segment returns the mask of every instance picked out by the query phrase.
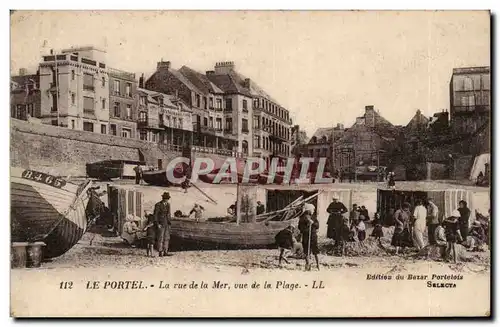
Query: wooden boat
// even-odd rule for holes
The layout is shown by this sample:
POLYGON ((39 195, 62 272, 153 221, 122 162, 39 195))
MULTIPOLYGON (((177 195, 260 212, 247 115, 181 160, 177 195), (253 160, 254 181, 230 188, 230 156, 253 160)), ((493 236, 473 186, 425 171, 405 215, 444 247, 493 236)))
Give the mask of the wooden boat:
POLYGON ((13 242, 30 242, 43 241, 46 245, 44 249, 44 258, 50 258, 60 256, 76 244, 87 230, 89 221, 92 217, 87 215, 86 210, 91 194, 91 182, 87 181, 80 185, 73 184, 60 178, 32 170, 20 168, 11 168, 11 237, 13 242))
POLYGON ((101 180, 110 180, 114 178, 119 178, 123 179, 126 178, 131 179, 135 178, 135 172, 134 168, 139 164, 145 171, 146 167, 146 163, 141 161, 127 160, 107 160, 99 162, 91 163, 86 164, 86 173, 89 178, 95 178, 101 180))
POLYGON ((296 226, 299 219, 293 219, 285 221, 268 221, 251 223, 221 222, 205 221, 197 222, 192 220, 180 219, 173 219, 171 227, 171 241, 173 248, 182 250, 193 248, 200 249, 215 248, 219 249, 226 248, 266 248, 275 245, 275 237, 277 233, 292 224, 296 226))
MULTIPOLYGON (((175 185, 168 180, 166 170, 162 169, 163 170, 144 171, 142 178, 147 184, 157 186, 162 186, 166 187, 175 185)), ((176 178, 181 178, 185 177, 187 165, 183 164, 180 164, 174 167, 173 176, 176 178)))

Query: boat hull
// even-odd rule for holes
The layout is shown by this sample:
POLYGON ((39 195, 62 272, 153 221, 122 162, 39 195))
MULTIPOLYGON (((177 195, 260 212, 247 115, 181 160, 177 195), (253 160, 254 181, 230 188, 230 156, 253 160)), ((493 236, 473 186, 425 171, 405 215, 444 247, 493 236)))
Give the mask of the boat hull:
POLYGON ((241 223, 239 224, 227 222, 197 222, 190 220, 173 219, 171 227, 171 244, 173 249, 187 250, 192 248, 203 249, 235 249, 264 248, 273 247, 275 243, 275 237, 277 233, 292 224, 297 225, 297 219, 286 221, 274 221, 251 223, 241 223))
POLYGON ((46 243, 44 250, 44 258, 51 258, 61 255, 67 251, 80 240, 87 228, 87 221, 86 208, 89 198, 85 187, 81 188, 77 185, 69 183, 59 178, 34 171, 18 168, 11 168, 11 233, 12 241, 31 242, 42 241, 46 243))

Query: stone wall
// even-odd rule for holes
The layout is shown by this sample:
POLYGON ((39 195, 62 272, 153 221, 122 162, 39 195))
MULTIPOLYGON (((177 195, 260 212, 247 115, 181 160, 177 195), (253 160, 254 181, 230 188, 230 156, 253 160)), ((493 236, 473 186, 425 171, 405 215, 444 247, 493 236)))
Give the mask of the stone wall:
POLYGON ((174 157, 179 154, 173 152, 163 153, 155 144, 134 139, 127 139, 114 136, 62 128, 55 126, 30 123, 11 119, 11 144, 10 148, 11 156, 10 160, 11 165, 40 170, 52 174, 60 176, 85 176, 85 164, 98 161, 111 159, 132 160, 144 160, 149 165, 157 166, 159 158, 163 161, 164 166, 174 157))

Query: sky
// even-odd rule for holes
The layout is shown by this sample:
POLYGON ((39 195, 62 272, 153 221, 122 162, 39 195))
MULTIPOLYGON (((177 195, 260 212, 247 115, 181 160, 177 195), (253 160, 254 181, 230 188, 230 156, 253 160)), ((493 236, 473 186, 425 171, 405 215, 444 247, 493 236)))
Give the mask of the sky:
POLYGON ((406 125, 419 108, 427 116, 449 108, 449 81, 454 67, 490 66, 490 15, 485 11, 221 11, 19 11, 11 15, 11 74, 17 74, 19 68, 26 68, 34 74, 43 55, 73 46, 93 45, 106 50, 108 66, 148 76, 155 70, 157 60, 170 60, 174 69, 186 65, 201 72, 212 70, 217 61, 233 61, 238 71, 258 84, 284 107, 288 109, 295 124, 299 124, 310 137, 318 127, 333 127, 339 122, 348 128, 364 111, 365 105, 374 105, 381 115, 396 125, 406 125))

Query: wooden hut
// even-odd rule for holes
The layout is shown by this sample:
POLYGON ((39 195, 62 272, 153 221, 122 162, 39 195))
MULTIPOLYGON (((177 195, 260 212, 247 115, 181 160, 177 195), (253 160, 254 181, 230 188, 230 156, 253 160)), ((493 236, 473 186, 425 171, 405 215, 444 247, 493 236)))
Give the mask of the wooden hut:
POLYGON ((142 192, 136 190, 117 187, 115 186, 108 185, 107 193, 108 195, 108 205, 110 210, 114 215, 114 224, 115 230, 121 233, 125 220, 126 216, 129 214, 140 217, 144 216, 142 200, 143 202, 143 196, 142 192))
POLYGON ((459 201, 464 200, 467 202, 468 206, 471 211, 470 224, 475 220, 475 209, 473 201, 473 192, 463 189, 451 189, 439 188, 426 190, 407 188, 400 188, 395 190, 381 189, 377 189, 377 211, 381 213, 384 225, 390 225, 394 224, 393 217, 395 210, 399 209, 404 202, 409 202, 412 211, 417 200, 425 201, 427 199, 431 199, 435 203, 439 210, 439 218, 449 217, 452 211, 458 208, 459 201))

